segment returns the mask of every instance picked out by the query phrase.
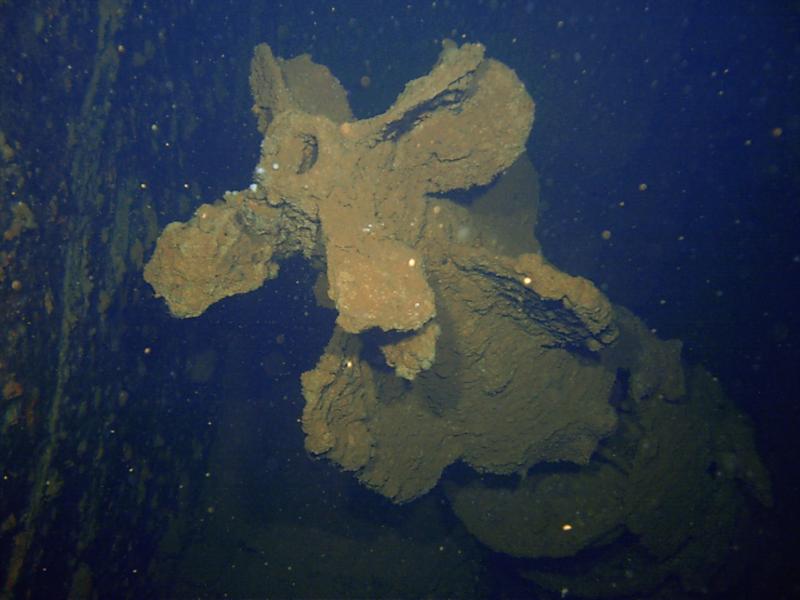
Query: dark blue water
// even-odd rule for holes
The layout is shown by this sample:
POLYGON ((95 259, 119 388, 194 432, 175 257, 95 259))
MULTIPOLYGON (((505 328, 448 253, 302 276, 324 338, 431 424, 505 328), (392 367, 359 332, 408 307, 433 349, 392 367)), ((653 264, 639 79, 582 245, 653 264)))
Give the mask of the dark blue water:
MULTIPOLYGON (((397 2, 247 2, 230 0, 161 10, 154 4, 135 2, 117 41, 130 53, 156 41, 154 58, 139 66, 123 63, 112 102, 129 107, 143 122, 180 129, 181 151, 136 128, 118 133, 131 139, 119 161, 119 174, 146 180, 159 225, 188 218, 197 205, 249 184, 261 143, 247 94, 249 61, 254 44, 268 41, 277 57, 308 52, 341 80, 357 119, 382 113, 410 79, 426 74, 437 59, 442 38, 485 44, 488 55, 514 68, 536 103, 536 120, 526 149, 541 178, 538 236, 544 255, 562 270, 593 280, 614 303, 628 307, 662 337, 684 340, 684 361, 705 364, 737 406, 752 419, 758 449, 772 477, 776 505, 768 511, 756 507, 747 546, 737 550, 735 586, 716 598, 790 598, 799 591, 790 577, 800 524, 795 509, 800 497, 796 432, 799 425, 800 241, 800 7, 790 2, 455 1, 397 2)), ((557 598, 519 575, 534 564, 491 551, 469 536, 452 512, 440 487, 409 506, 393 506, 326 462, 311 461, 303 447, 298 376, 313 367, 331 335, 335 313, 316 306, 312 292, 315 272, 297 259, 283 264, 281 276, 254 293, 221 301, 199 319, 175 320, 141 281, 127 305, 112 305, 108 322, 121 330, 120 362, 95 375, 104 381, 133 380, 145 372, 148 386, 176 400, 156 408, 169 445, 190 449, 197 438, 206 440, 180 460, 161 454, 145 420, 122 426, 152 454, 155 473, 189 473, 205 464, 231 467, 168 497, 138 520, 105 530, 94 546, 125 556, 125 588, 167 597, 178 592, 196 597, 245 597, 274 590, 291 595, 292 577, 315 577, 361 596, 442 596, 557 598), (319 534, 319 563, 300 564, 291 526, 310 524, 319 534), (183 529, 180 547, 158 546, 169 512, 191 511, 194 530, 183 529), (411 570, 417 552, 441 552, 450 556, 439 563, 471 580, 411 570), (252 565, 261 564, 275 578, 274 556, 286 558, 274 588, 264 587, 252 565), (331 572, 327 553, 352 553, 352 571, 331 572), (205 359, 224 377, 205 380, 186 366, 205 359), (129 573, 132 564, 146 570, 156 555, 164 568, 141 582, 129 573), (270 538, 255 523, 273 526, 270 538)), ((130 503, 139 480, 122 470, 101 493, 107 506, 130 503)), ((89 58, 69 55, 39 67, 42 85, 65 63, 89 58)), ((535 563, 567 573, 593 561, 591 553, 572 563, 535 563)), ((446 474, 455 482, 472 476, 457 465, 446 474)), ((102 562, 102 551, 89 550, 82 560, 102 562)), ((110 574, 98 573, 98 589, 109 589, 110 574)), ((52 98, 41 94, 42 111, 52 110, 52 98)), ((18 56, 7 63, 21 69, 28 59, 18 56)), ((54 531, 52 548, 69 544, 54 531)), ((81 495, 75 490, 62 500, 76 504, 81 495)), ((101 435, 112 438, 118 425, 109 424, 101 435)), ((129 460, 121 449, 112 460, 129 460)))
MULTIPOLYGON (((307 52, 341 79, 357 118, 384 111, 408 80, 426 73, 437 57, 441 38, 485 43, 488 54, 514 68, 536 101, 536 121, 527 149, 542 181, 542 209, 537 233, 546 255, 563 270, 592 279, 616 302, 632 309, 663 337, 683 339, 685 360, 705 364, 755 422, 759 448, 772 471, 778 500, 774 512, 758 523, 739 583, 744 598, 760 590, 789 593, 783 578, 798 519, 789 508, 797 495, 793 428, 798 423, 795 399, 798 278, 800 271, 798 180, 798 17, 790 9, 767 3, 643 3, 639 7, 613 2, 314 2, 275 4, 251 9, 238 2, 219 3, 191 12, 185 21, 163 24, 153 8, 142 28, 168 28, 167 49, 174 83, 191 76, 192 85, 220 85, 203 79, 205 66, 224 64, 225 80, 232 92, 245 86, 252 43, 266 40, 281 57, 307 52), (371 77, 368 88, 359 83, 363 75, 371 77)), ((191 334, 217 348, 225 364, 238 361, 237 393, 254 399, 243 403, 243 420, 231 434, 243 436, 241 452, 251 457, 250 468, 231 476, 230 488, 247 497, 242 503, 266 522, 310 519, 327 528, 349 512, 359 518, 335 528, 345 535, 371 537, 372 525, 395 528, 420 541, 408 508, 390 506, 329 466, 307 462, 296 421, 303 407, 277 398, 265 408, 262 399, 282 394, 299 372, 312 367, 330 333, 333 315, 317 309, 308 293, 311 276, 297 263, 264 290, 216 305, 197 323, 159 323, 174 335, 191 334), (285 375, 265 384, 260 364, 273 348, 285 362, 285 375), (262 420, 252 434, 241 428, 252 419, 262 420), (286 496, 304 499, 308 514, 286 496), (231 347, 229 331, 240 331, 231 347), (289 341, 276 347, 277 333, 289 341)), ((234 104, 229 112, 198 124, 186 177, 202 183, 198 196, 208 200, 248 182, 260 141, 246 105, 234 104)), ((465 554, 481 575, 474 593, 502 597, 545 597, 545 593, 516 575, 525 565, 465 541, 465 554)), ((448 531, 459 526, 444 507, 437 525, 426 511, 427 526, 448 531)), ((197 403, 213 414, 212 386, 200 386, 197 403)), ((218 593, 232 584, 224 578, 217 588, 198 587, 197 594, 218 593)), ((444 586, 429 593, 460 594, 465 588, 444 586)), ((356 592, 388 593, 379 583, 356 592)), ((166 203, 159 209, 170 218, 175 207, 166 203)), ((258 540, 240 542, 258 553, 258 540)), ((399 577, 413 577, 392 563, 399 577)))

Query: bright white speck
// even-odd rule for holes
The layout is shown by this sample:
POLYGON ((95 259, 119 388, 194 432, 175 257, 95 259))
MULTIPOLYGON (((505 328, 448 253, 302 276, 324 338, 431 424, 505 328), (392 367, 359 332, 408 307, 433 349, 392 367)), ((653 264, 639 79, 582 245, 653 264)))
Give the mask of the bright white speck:
POLYGON ((277 162, 273 162, 272 165, 272 169, 276 171, 279 169, 279 163, 277 162))
POLYGON ((252 192, 256 192, 258 187, 256 183, 252 183, 249 187, 249 188, 252 192))

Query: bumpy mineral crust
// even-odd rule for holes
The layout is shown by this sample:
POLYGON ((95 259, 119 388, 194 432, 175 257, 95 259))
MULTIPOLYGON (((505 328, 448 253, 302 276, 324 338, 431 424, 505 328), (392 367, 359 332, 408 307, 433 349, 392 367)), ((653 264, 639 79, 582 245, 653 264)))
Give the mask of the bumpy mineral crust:
MULTIPOLYGON (((298 253, 320 268, 326 287, 316 292, 332 302, 339 316, 332 338, 315 368, 303 375, 305 445, 312 455, 325 456, 395 503, 412 500, 434 487, 446 466, 460 460, 482 473, 519 474, 544 461, 587 465, 600 442, 614 432, 619 418, 610 401, 622 369, 630 371, 630 387, 636 399, 679 400, 685 390, 678 343, 660 343, 626 313, 617 310, 589 280, 564 274, 545 260, 534 237, 538 183, 523 151, 533 123, 534 104, 513 70, 485 56, 481 44, 446 45, 430 73, 410 82, 386 113, 354 121, 341 86, 329 71, 304 56, 288 60, 276 59, 266 44, 257 47, 250 71, 255 113, 264 138, 252 185, 199 208, 190 222, 167 225, 143 274, 176 317, 196 317, 221 298, 255 289, 277 274, 281 260, 298 253), (448 191, 487 186, 467 201, 447 198, 448 191)), ((521 547, 511 553, 529 556, 533 551, 521 547)))
POLYGON ((384 495, 398 502, 414 499, 434 486, 446 466, 460 459, 485 472, 514 473, 546 459, 586 463, 599 440, 611 433, 617 420, 606 400, 615 374, 573 353, 577 349, 591 352, 612 342, 617 334, 609 302, 590 282, 563 274, 542 259, 532 235, 536 197, 530 193, 513 207, 505 193, 495 198, 499 211, 485 201, 473 210, 440 196, 446 191, 488 184, 510 169, 517 182, 536 190, 536 177, 526 160, 517 164, 533 123, 533 102, 512 70, 484 56, 483 45, 447 43, 431 73, 410 82, 387 112, 367 120, 353 121, 341 86, 328 70, 304 56, 288 61, 276 59, 266 45, 258 46, 251 67, 254 107, 264 139, 253 186, 211 205, 202 205, 190 221, 166 226, 144 275, 177 317, 198 316, 211 304, 227 296, 254 290, 276 274, 281 259, 298 252, 324 266, 328 293, 338 313, 337 330, 317 367, 303 376, 307 446, 312 453, 326 456, 384 495), (473 231, 496 240, 505 237, 514 231, 516 253, 472 238, 473 231), (519 228, 520 221, 531 223, 527 234, 519 228))

